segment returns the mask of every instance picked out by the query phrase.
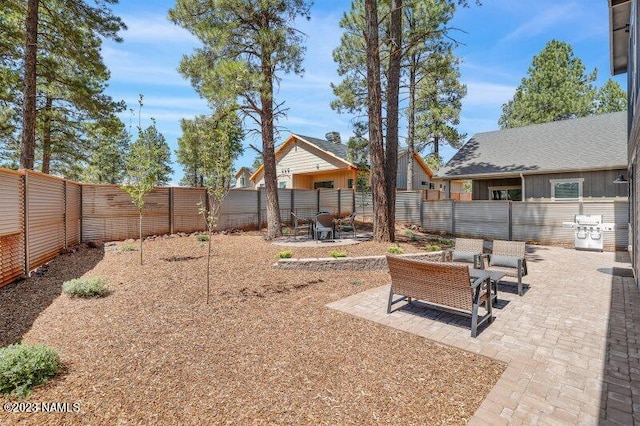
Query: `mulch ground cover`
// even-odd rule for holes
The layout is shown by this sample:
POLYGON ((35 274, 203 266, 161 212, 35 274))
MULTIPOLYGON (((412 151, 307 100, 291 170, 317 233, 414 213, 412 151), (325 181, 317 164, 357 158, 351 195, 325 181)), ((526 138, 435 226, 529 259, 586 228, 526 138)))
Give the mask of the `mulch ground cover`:
MULTIPOLYGON (((0 413, 0 424, 275 424, 361 424, 384 423, 419 424, 463 424, 471 417, 506 367, 496 361, 328 309, 325 304, 390 281, 386 271, 289 271, 272 268, 277 253, 283 249, 264 240, 258 231, 214 236, 213 245, 210 304, 206 305, 206 243, 197 242, 194 237, 160 238, 144 243, 144 265, 139 266, 139 252, 118 250, 123 243, 103 249, 82 248, 77 252, 59 256, 40 274, 0 289, 0 347, 18 341, 46 343, 60 351, 64 370, 55 380, 34 389, 29 397, 18 402, 78 402, 78 413, 0 413), (63 281, 82 276, 107 277, 112 294, 102 299, 72 299, 60 293, 63 281)), ((369 242, 340 248, 352 256, 385 254, 389 244, 369 242)), ((294 257, 327 257, 332 248, 294 248, 294 257)), ((420 250, 416 244, 401 244, 407 252, 420 250)), ((16 399, 0 397, 2 403, 16 399)))

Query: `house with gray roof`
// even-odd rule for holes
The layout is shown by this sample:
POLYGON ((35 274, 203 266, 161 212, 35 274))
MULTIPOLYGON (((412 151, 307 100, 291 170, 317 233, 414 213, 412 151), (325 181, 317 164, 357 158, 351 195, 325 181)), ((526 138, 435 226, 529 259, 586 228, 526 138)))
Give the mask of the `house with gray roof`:
POLYGON ((472 180, 472 196, 474 200, 573 200, 587 198, 628 197, 628 185, 619 185, 613 182, 621 175, 626 176, 627 162, 627 115, 625 111, 489 132, 475 134, 435 176, 446 181, 472 180))
MULTIPOLYGON (((291 135, 275 150, 277 179, 279 188, 308 189, 330 188, 337 189, 350 189, 355 187, 357 172, 368 172, 368 169, 362 169, 348 158, 347 147, 342 141, 338 132, 328 132, 325 139, 295 134, 291 135)), ((418 154, 413 155, 413 181, 414 189, 427 189, 431 187, 433 173, 418 154)), ((398 189, 406 189, 407 177, 407 150, 399 151, 398 182, 398 189)), ((250 177, 254 187, 258 188, 264 185, 264 170, 261 165, 250 177)))

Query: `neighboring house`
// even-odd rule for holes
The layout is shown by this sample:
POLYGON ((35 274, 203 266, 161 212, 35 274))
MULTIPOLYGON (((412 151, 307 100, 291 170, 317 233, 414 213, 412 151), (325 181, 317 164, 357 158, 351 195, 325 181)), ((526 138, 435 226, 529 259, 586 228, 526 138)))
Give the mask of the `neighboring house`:
MULTIPOLYGON (((288 137, 283 144, 278 147, 275 153, 278 185, 281 188, 306 189, 330 188, 352 189, 356 184, 357 173, 361 171, 369 172, 348 160, 346 145, 342 144, 339 133, 331 132, 326 135, 327 139, 321 139, 294 134, 288 137)), ((418 155, 414 154, 414 189, 429 189, 433 173, 418 155)), ((407 150, 399 154, 398 175, 398 189, 406 189, 407 150)), ((262 165, 251 177, 254 187, 258 188, 264 185, 264 170, 262 165)))
POLYGON ((253 185, 250 179, 251 175, 254 174, 252 170, 246 167, 241 167, 235 175, 236 180, 235 187, 236 189, 249 188, 253 188, 253 185))
POLYGON ((586 198, 623 197, 628 196, 628 187, 613 182, 621 173, 626 175, 627 153, 626 137, 627 123, 627 112, 619 112, 476 134, 468 141, 438 173, 436 177, 447 181, 464 179, 472 180, 472 199, 477 200, 574 200, 586 198))
POLYGON ((637 220, 640 214, 640 195, 638 182, 640 178, 640 158, 637 153, 640 146, 640 115, 636 105, 640 86, 640 66, 637 61, 640 56, 640 36, 639 7, 638 0, 609 0, 610 48, 611 72, 615 74, 627 73, 628 107, 628 126, 625 126, 625 144, 627 156, 625 156, 625 172, 622 179, 626 184, 621 186, 628 190, 630 197, 629 222, 629 248, 637 285, 640 278, 640 250, 634 249, 640 245, 640 235, 638 231, 637 220))

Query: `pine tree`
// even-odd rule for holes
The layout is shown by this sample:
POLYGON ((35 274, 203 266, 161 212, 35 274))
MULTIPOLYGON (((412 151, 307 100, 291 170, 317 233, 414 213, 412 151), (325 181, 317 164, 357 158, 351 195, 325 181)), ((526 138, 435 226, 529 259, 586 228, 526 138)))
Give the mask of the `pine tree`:
POLYGON ((183 58, 179 70, 187 78, 201 95, 217 108, 224 108, 237 102, 241 112, 258 126, 262 141, 267 213, 267 238, 271 239, 281 235, 281 224, 277 191, 277 178, 274 145, 275 120, 283 114, 282 104, 274 102, 274 84, 281 75, 292 72, 302 74, 303 34, 293 27, 295 19, 299 16, 309 18, 309 2, 305 0, 268 0, 256 2, 245 0, 215 0, 205 3, 194 0, 177 0, 176 6, 168 12, 170 19, 191 32, 204 44, 191 55, 183 58))
POLYGON ((618 83, 611 79, 608 79, 603 86, 599 89, 596 97, 595 110, 595 114, 599 114, 623 111, 627 109, 627 94, 618 83))
POLYGON ((551 40, 534 59, 528 71, 528 76, 523 78, 512 99, 502 107, 503 111, 498 123, 501 128, 510 128, 586 116, 592 114, 596 93, 593 83, 598 75, 595 69, 587 74, 586 69, 582 61, 574 55, 573 48, 567 43, 556 40, 551 40))
POLYGON ((129 150, 130 136, 126 130, 124 125, 118 117, 114 116, 110 119, 94 123, 92 123, 87 131, 87 141, 92 148, 87 167, 82 172, 81 179, 83 182, 100 184, 122 184, 126 170, 125 158, 129 150))
POLYGON ((157 129, 155 121, 148 127, 144 131, 140 131, 137 140, 131 144, 129 153, 126 157, 126 167, 130 177, 133 170, 136 176, 140 176, 143 171, 146 177, 147 173, 154 185, 162 186, 170 182, 171 175, 173 171, 170 165, 171 161, 170 149, 165 138, 157 129), (146 157, 142 167, 139 165, 141 155, 147 156, 146 157))

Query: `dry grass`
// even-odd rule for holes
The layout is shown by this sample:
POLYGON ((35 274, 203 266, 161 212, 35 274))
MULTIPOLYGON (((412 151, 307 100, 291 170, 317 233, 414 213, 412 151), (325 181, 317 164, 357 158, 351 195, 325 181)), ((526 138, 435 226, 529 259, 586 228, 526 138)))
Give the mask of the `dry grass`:
MULTIPOLYGON (((26 401, 81 402, 79 414, 0 414, 3 423, 25 422, 33 424, 106 423, 212 424, 227 423, 363 424, 380 423, 427 424, 461 424, 473 414, 505 368, 501 363, 328 309, 325 304, 389 281, 387 272, 334 272, 284 271, 271 268, 281 248, 263 241, 257 232, 214 236, 212 303, 205 305, 206 246, 191 237, 145 242, 145 265, 138 265, 139 253, 87 249, 55 259, 44 276, 34 277, 0 290, 0 345, 6 345, 23 337, 26 341, 43 342, 60 350, 66 372, 53 381, 36 389, 26 401), (59 294, 62 281, 83 275, 107 277, 112 294, 104 299, 78 300, 59 294)), ((370 242, 345 248, 349 256, 384 254, 388 245, 370 242)), ((294 257, 326 257, 331 248, 294 248, 294 257)), ((417 251, 407 243, 406 252, 417 251)))

